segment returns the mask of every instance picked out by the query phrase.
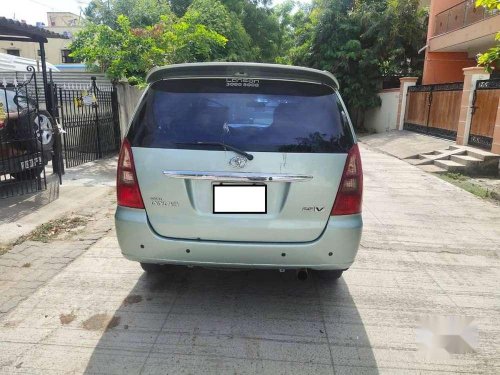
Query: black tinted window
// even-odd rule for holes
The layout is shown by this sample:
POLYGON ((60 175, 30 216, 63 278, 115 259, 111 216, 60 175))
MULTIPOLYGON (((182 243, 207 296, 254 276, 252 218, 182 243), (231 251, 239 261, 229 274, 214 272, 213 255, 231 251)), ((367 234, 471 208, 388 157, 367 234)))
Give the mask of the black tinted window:
POLYGON ((221 142, 248 151, 287 152, 346 152, 354 143, 336 95, 331 88, 323 85, 283 81, 264 81, 233 79, 199 79, 197 80, 169 80, 157 82, 151 86, 132 123, 128 137, 134 147, 214 149, 211 145, 197 145, 196 142, 221 142))

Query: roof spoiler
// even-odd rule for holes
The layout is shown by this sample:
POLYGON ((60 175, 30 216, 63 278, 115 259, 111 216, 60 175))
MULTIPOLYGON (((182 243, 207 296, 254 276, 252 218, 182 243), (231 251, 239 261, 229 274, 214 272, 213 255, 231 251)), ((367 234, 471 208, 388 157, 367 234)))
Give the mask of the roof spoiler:
POLYGON ((212 62, 208 63, 195 63, 177 64, 154 68, 148 74, 146 78, 148 84, 161 80, 168 79, 197 78, 231 78, 272 79, 302 81, 327 85, 338 90, 339 86, 338 80, 329 72, 310 68, 286 65, 276 64, 246 63, 238 62, 212 62))

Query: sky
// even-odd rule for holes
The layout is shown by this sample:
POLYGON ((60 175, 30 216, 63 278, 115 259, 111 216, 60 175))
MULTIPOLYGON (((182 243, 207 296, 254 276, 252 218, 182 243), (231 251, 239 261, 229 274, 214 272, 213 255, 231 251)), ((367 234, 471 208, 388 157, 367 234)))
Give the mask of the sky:
MULTIPOLYGON (((68 11, 76 14, 80 14, 80 9, 85 7, 91 0, 1 0, 0 15, 7 18, 14 18, 18 20, 24 20, 28 23, 34 25, 38 20, 47 24, 46 12, 53 11, 68 11)), ((285 0, 274 0, 273 3, 278 4, 285 0)), ((298 0, 302 2, 307 2, 311 0, 298 0)))
POLYGON ((28 23, 34 25, 38 20, 47 24, 46 12, 55 11, 68 11, 76 14, 80 14, 80 7, 85 8, 90 1, 91 0, 2 0, 2 4, 0 7, 0 16, 8 18, 14 18, 18 20, 24 20, 28 23))

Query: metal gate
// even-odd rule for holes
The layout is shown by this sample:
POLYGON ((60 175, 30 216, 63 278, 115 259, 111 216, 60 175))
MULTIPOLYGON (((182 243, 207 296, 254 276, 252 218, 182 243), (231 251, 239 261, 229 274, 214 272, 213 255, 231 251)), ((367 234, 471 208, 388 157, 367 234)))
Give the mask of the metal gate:
POLYGON ((69 168, 113 154, 119 150, 120 140, 118 114, 116 90, 114 86, 97 86, 95 77, 92 77, 87 87, 80 85, 73 87, 65 85, 58 89, 58 99, 59 117, 64 130, 63 140, 65 165, 69 168))
POLYGON ((404 129, 454 140, 456 139, 463 86, 462 82, 456 83, 413 86, 408 88, 408 93, 404 123, 404 129))
POLYGON ((41 107, 38 92, 38 86, 34 67, 28 66, 26 74, 22 75, 21 81, 15 74, 10 78, 4 76, 0 81, 0 198, 3 198, 30 193, 46 189, 47 185, 46 166, 53 158, 57 145, 56 140, 58 132, 55 121, 45 106, 41 107))
POLYGON ((493 142, 493 136, 500 95, 500 80, 479 80, 476 84, 476 88, 473 100, 471 125, 469 135, 468 144, 490 150, 493 142))

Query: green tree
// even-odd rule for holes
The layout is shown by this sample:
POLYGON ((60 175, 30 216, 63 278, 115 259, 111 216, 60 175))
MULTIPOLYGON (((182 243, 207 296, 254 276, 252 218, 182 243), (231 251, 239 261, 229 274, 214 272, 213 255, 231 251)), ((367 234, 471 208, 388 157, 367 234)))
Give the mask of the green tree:
POLYGON ((271 0, 220 0, 237 18, 241 20, 243 26, 250 37, 253 48, 255 53, 254 60, 265 62, 274 62, 278 52, 278 48, 277 44, 280 36, 279 22, 272 9, 270 8, 271 0))
POLYGON ((89 22, 73 43, 73 56, 86 62, 89 67, 97 67, 115 79, 126 77, 141 81, 150 67, 171 63, 197 61, 259 61, 303 65, 331 71, 337 76, 341 84, 341 90, 351 111, 361 125, 363 111, 379 104, 378 91, 383 77, 420 73, 423 61, 417 52, 425 43, 426 15, 419 7, 419 0, 314 0, 309 5, 288 0, 273 8, 270 0, 92 0, 85 12, 89 22))
POLYGON ((200 24, 226 37, 228 41, 225 48, 220 48, 213 57, 217 60, 234 61, 250 61, 255 59, 256 52, 252 47, 252 41, 239 19, 232 13, 218 0, 194 0, 188 8, 182 19, 189 24, 200 24))
POLYGON ((419 6, 420 0, 388 0, 388 6, 380 19, 382 23, 379 28, 380 51, 378 52, 382 59, 381 66, 383 76, 420 76, 422 73, 424 55, 417 53, 425 43, 427 29, 428 19, 427 9, 424 9, 419 6))
POLYGON ((187 9, 192 2, 194 0, 170 0, 169 2, 172 10, 178 17, 182 17, 185 13, 187 9))
MULTIPOLYGON (((485 52, 478 55, 478 64, 485 67, 486 70, 490 73, 495 69, 499 67, 500 55, 500 32, 497 32, 495 37, 496 45, 485 52)), ((496 10, 500 10, 500 0, 476 0, 476 7, 483 6, 487 10, 491 11, 496 10)))
POLYGON ((214 51, 224 47, 227 41, 225 37, 202 25, 189 23, 172 17, 162 16, 157 24, 143 28, 132 28, 130 20, 126 16, 120 15, 116 21, 116 30, 105 24, 97 25, 89 22, 77 35, 71 46, 72 56, 85 62, 90 69, 105 72, 112 80, 127 79, 131 82, 144 83, 145 74, 153 67, 168 64, 198 61, 205 61, 213 59, 214 51))
POLYGON ((169 0, 92 0, 83 12, 88 21, 98 24, 104 24, 114 28, 118 27, 117 20, 119 15, 124 15, 129 19, 131 27, 136 28, 150 26, 159 22, 161 16, 172 15, 169 0))
POLYGON ((500 10, 500 1, 498 0, 476 0, 476 7, 482 6, 488 9, 492 10, 496 9, 500 10))
POLYGON ((311 5, 300 4, 298 10, 294 13, 291 24, 292 28, 291 32, 292 36, 292 45, 288 52, 288 57, 291 62, 298 65, 309 65, 311 54, 313 35, 318 23, 323 10, 316 2, 311 5))
POLYGON ((286 64, 291 64, 291 59, 289 53, 293 45, 294 37, 294 15, 293 11, 296 6, 296 2, 293 0, 286 0, 286 1, 276 6, 273 10, 274 15, 279 25, 279 30, 276 42, 276 53, 275 62, 286 64))
MULTIPOLYGON (((314 29, 309 53, 306 59, 307 63, 313 67, 333 72, 339 80, 342 92, 346 100, 352 114, 355 119, 359 118, 366 109, 379 105, 379 99, 376 95, 378 81, 380 77, 379 64, 377 53, 380 46, 378 42, 381 21, 379 4, 362 3, 355 7, 351 1, 347 0, 342 1, 333 0, 319 4, 324 7, 314 29)), ((362 125, 362 120, 357 122, 362 125)))
POLYGON ((365 109, 375 107, 381 103, 377 95, 383 76, 394 75, 416 74, 421 68, 422 61, 417 55, 417 51, 426 41, 425 14, 419 10, 419 0, 317 0, 309 11, 308 19, 298 32, 302 35, 300 42, 290 49, 292 62, 330 71, 335 74, 339 80, 342 93, 357 125, 362 126, 365 109))
POLYGON ((217 60, 225 60, 260 61, 271 62, 275 61, 280 50, 281 31, 277 16, 271 6, 271 0, 160 0, 91 0, 84 12, 87 20, 93 23, 107 25, 113 29, 117 28, 117 17, 122 14, 128 17, 132 28, 144 28, 158 23, 161 16, 169 16, 174 15, 180 18, 189 18, 189 22, 202 24, 217 31, 228 38, 228 46, 217 56, 217 60))

